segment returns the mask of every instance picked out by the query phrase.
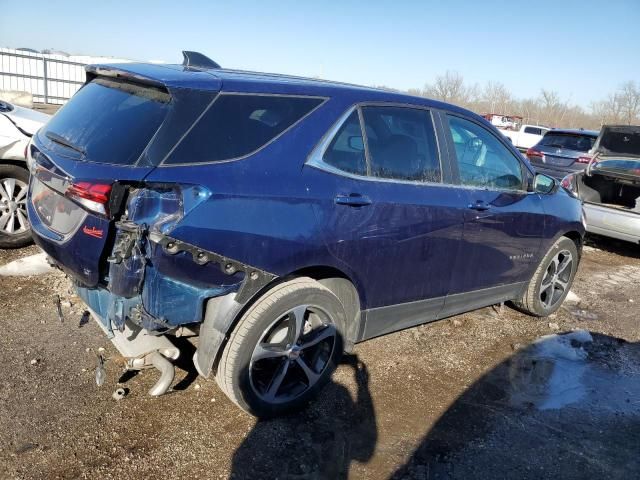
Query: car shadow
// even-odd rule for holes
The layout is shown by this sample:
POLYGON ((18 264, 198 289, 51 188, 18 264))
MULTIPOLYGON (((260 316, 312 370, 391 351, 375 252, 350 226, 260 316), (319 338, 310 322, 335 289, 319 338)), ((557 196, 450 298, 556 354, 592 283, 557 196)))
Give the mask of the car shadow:
POLYGON ((352 369, 357 386, 357 392, 354 399, 346 387, 332 381, 305 410, 269 420, 259 420, 233 455, 230 479, 276 479, 347 479, 352 461, 366 462, 372 457, 377 441, 377 428, 374 408, 369 388, 369 376, 366 366, 354 355, 344 355, 342 363, 352 369))
POLYGON ((506 478, 533 479, 551 478, 576 479, 592 478, 625 479, 635 477, 640 470, 640 343, 628 343, 621 339, 580 330, 564 334, 544 336, 495 367, 461 395, 438 420, 425 436, 406 463, 393 473, 391 479, 437 479, 441 478, 480 479, 506 478))
POLYGON ((618 255, 634 258, 640 258, 640 249, 637 244, 594 234, 588 234, 586 235, 584 243, 586 246, 609 252, 618 255))

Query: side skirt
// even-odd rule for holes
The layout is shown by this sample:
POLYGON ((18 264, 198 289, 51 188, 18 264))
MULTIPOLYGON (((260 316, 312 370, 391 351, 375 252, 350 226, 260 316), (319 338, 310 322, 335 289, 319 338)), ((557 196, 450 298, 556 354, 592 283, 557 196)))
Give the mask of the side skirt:
POLYGON ((518 297, 526 286, 527 281, 513 284, 504 285, 463 293, 406 303, 370 309, 363 312, 364 329, 358 341, 362 341, 396 331, 463 313, 505 301, 511 300, 518 297))

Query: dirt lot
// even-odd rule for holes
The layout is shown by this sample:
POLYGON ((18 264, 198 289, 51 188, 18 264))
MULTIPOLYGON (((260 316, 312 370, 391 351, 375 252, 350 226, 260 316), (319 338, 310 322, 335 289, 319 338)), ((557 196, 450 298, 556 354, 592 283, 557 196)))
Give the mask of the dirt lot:
MULTIPOLYGON (((62 324, 52 303, 55 292, 69 300, 67 281, 59 272, 37 277, 0 277, 0 303, 4 333, 0 338, 0 469, 3 478, 279 478, 283 479, 386 478, 593 478, 626 479, 640 476, 640 248, 599 238, 587 247, 573 291, 582 300, 565 306, 554 318, 532 319, 509 308, 488 308, 359 344, 354 355, 347 358, 319 399, 303 412, 276 420, 257 422, 231 404, 213 382, 197 378, 186 362, 171 393, 156 399, 145 394, 156 380, 156 372, 148 371, 126 379, 127 396, 119 402, 111 398, 122 372, 115 361, 116 352, 93 321, 80 327, 81 305, 65 305, 62 324), (108 381, 99 389, 94 382, 96 351, 106 348, 108 381)), ((35 246, 18 251, 0 251, 0 264, 35 253, 35 246)))

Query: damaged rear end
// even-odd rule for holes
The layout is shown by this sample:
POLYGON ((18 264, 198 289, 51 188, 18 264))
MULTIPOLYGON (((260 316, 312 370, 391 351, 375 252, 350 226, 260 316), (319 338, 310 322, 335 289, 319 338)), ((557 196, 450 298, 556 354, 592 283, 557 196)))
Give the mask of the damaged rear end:
POLYGON ((273 277, 239 262, 175 239, 170 235, 182 219, 210 197, 211 192, 203 185, 147 182, 147 177, 163 160, 214 100, 220 88, 220 82, 209 73, 154 66, 89 67, 86 84, 32 141, 29 152, 32 175, 29 195, 28 210, 37 243, 57 265, 73 278, 78 293, 102 328, 123 356, 129 369, 155 367, 163 373, 149 394, 160 395, 168 389, 173 379, 173 366, 168 360, 178 358, 179 352, 166 335, 197 335, 207 300, 231 295, 234 305, 273 277))

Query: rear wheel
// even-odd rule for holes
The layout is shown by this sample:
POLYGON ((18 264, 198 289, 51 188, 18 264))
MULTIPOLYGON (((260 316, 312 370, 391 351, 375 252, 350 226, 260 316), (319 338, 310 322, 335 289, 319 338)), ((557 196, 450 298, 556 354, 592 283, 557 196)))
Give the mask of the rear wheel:
POLYGON ((554 244, 547 253, 536 270, 522 298, 514 302, 515 306, 526 313, 536 316, 547 316, 558 310, 571 288, 577 269, 579 260, 576 244, 570 239, 566 237, 561 237, 554 244))
POLYGON ((267 417, 280 414, 305 405, 326 384, 339 361, 343 350, 342 335, 346 316, 342 304, 332 292, 311 278, 298 278, 274 287, 249 308, 234 329, 224 350, 217 369, 216 380, 227 396, 244 410, 259 417, 267 417))
POLYGON ((26 205, 29 175, 26 169, 16 165, 0 165, 0 248, 17 248, 27 245, 31 240, 31 231, 27 216, 26 205))

